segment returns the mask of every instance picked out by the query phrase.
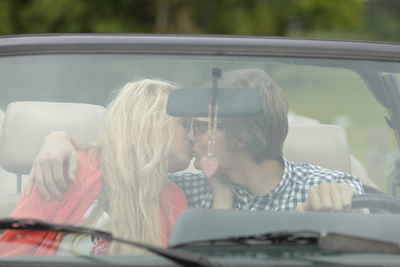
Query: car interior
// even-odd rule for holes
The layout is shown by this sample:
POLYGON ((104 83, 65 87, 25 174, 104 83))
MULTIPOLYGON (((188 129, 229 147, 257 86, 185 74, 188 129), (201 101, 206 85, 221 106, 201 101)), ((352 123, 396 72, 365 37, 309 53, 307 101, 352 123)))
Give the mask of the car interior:
MULTIPOLYGON (((64 130, 70 134, 80 148, 85 148, 94 139, 101 125, 105 110, 104 106, 89 104, 73 103, 40 102, 31 101, 27 102, 13 102, 9 104, 6 111, 1 135, 0 154, 1 165, 5 170, 0 178, 0 184, 14 184, 14 190, 0 193, 0 216, 5 217, 9 216, 19 197, 24 180, 29 173, 33 161, 40 148, 45 136, 54 130, 64 130)), ((360 178, 364 185, 375 187, 372 181, 367 176, 363 166, 351 155, 349 147, 345 128, 341 126, 312 123, 305 123, 301 120, 291 119, 289 131, 284 147, 284 155, 287 159, 297 162, 305 162, 336 170, 348 172, 360 178)))

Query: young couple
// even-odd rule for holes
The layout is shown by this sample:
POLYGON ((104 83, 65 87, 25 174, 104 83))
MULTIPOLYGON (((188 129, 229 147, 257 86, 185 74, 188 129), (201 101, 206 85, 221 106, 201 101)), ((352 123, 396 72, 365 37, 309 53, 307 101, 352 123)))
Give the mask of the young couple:
MULTIPOLYGON (((280 88, 265 71, 257 69, 244 69, 225 72, 219 85, 228 88, 252 88, 259 91, 262 99, 264 111, 262 115, 248 118, 219 118, 216 132, 214 154, 220 161, 216 176, 206 180, 202 174, 186 173, 175 173, 187 169, 193 155, 195 168, 201 169, 200 159, 208 154, 208 118, 195 118, 191 126, 185 120, 171 117, 166 114, 167 94, 176 87, 169 82, 154 80, 142 80, 127 84, 108 107, 103 131, 97 141, 97 145, 82 152, 76 152, 68 133, 54 132, 46 138, 32 168, 30 183, 12 215, 16 217, 22 217, 39 204, 44 207, 40 216, 58 223, 62 216, 62 223, 75 223, 95 227, 106 215, 108 228, 116 236, 147 243, 166 246, 169 234, 179 213, 187 207, 282 211, 294 210, 301 211, 315 210, 320 211, 345 211, 350 209, 352 196, 364 192, 358 179, 349 174, 325 169, 309 164, 298 164, 286 160, 282 154, 282 147, 288 131, 287 104, 280 88), (77 196, 81 198, 78 213, 75 208, 65 209, 77 196), (69 164, 69 175, 63 175, 63 165, 65 161, 69 164), (63 213, 56 212, 60 207, 64 209, 63 213)), ((141 253, 132 247, 111 243, 101 252, 112 254, 141 253)), ((7 231, 2 239, 6 241, 15 238, 16 231, 7 231)), ((42 255, 32 248, 27 254, 42 255)), ((0 255, 16 255, 4 253, 0 251, 0 255)))

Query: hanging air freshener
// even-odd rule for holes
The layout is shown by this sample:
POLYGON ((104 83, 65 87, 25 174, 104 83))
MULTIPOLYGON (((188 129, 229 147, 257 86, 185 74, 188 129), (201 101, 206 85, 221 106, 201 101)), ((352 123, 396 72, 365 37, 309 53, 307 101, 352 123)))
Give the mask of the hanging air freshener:
MULTIPOLYGON (((215 112, 210 112, 209 113, 208 133, 207 150, 207 156, 202 157, 201 162, 201 166, 203 171, 207 178, 208 178, 212 177, 215 173, 219 166, 219 160, 214 155, 214 151, 216 136, 217 122, 218 118, 217 115, 218 107, 218 103, 217 101, 215 108, 215 112)), ((209 107, 209 111, 212 111, 212 106, 211 101, 210 99, 209 107)))
POLYGON ((207 152, 207 156, 201 157, 201 167, 203 172, 208 179, 213 176, 217 170, 219 166, 219 160, 215 157, 214 152, 216 137, 216 133, 218 121, 218 110, 219 106, 218 95, 218 84, 217 80, 221 77, 221 73, 220 69, 214 68, 212 72, 213 74, 213 86, 210 99, 209 98, 208 113, 208 131, 207 152))

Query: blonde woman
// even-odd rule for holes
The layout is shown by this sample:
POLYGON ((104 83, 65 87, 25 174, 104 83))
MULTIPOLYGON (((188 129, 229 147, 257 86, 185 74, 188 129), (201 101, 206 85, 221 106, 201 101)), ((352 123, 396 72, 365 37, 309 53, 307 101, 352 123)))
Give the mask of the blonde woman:
MULTIPOLYGON (((126 84, 108 107, 103 130, 98 140, 97 145, 83 152, 78 152, 78 167, 75 181, 62 196, 63 200, 42 201, 37 184, 29 197, 24 194, 13 213, 13 217, 29 217, 59 223, 80 224, 95 228, 104 218, 109 229, 115 236, 150 244, 166 246, 169 234, 178 215, 186 206, 185 196, 175 184, 167 179, 167 173, 179 171, 187 168, 191 157, 191 146, 187 139, 187 130, 181 120, 166 115, 166 105, 168 94, 176 86, 164 81, 146 79, 126 84)), ((49 256, 55 253, 59 243, 59 236, 55 233, 14 231, 5 231, 0 248, 0 256, 24 255, 49 256), (22 242, 8 242, 25 237, 30 239, 37 238, 39 246, 22 242), (51 246, 45 246, 50 242, 51 246)), ((101 242, 89 248, 92 254, 137 254, 142 252, 136 248, 115 243, 109 244, 103 240, 96 240, 101 242)))

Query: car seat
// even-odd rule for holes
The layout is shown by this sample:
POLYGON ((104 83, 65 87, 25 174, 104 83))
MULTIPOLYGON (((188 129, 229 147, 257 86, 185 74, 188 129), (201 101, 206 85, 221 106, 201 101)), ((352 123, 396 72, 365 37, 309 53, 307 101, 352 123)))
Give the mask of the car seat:
POLYGON ((348 144, 346 132, 344 128, 336 125, 312 124, 308 125, 295 125, 289 127, 288 135, 284 143, 283 152, 284 156, 289 160, 299 163, 309 163, 334 170, 339 170, 344 172, 351 173, 350 156, 350 152, 348 144))
MULTIPOLYGON (((8 105, 5 115, 2 131, 0 145, 0 165, 7 171, 15 174, 17 179, 13 178, 17 189, 15 193, 9 194, 0 194, 0 217, 7 216, 14 207, 21 191, 21 186, 22 175, 29 174, 33 161, 42 144, 44 137, 53 131, 60 130, 68 132, 79 146, 84 147, 88 145, 95 137, 98 131, 105 113, 105 108, 101 106, 88 104, 76 103, 31 102, 13 102, 8 105)), ((4 179, 11 179, 7 175, 4 179)), ((0 181, 0 186, 4 182, 0 181)))
POLYGON ((346 131, 344 127, 336 125, 312 124, 297 125, 290 125, 288 135, 285 141, 283 149, 283 153, 287 159, 299 163, 309 163, 334 170, 338 170, 349 173, 359 178, 363 184, 371 188, 378 188, 373 181, 371 181, 366 172, 364 167, 350 152, 346 131))
POLYGON ((322 127, 314 127, 322 125, 317 120, 297 114, 289 110, 288 119, 290 128, 289 133, 284 146, 284 150, 289 159, 298 162, 307 162, 330 169, 345 171, 352 174, 360 179, 362 183, 374 192, 378 187, 369 177, 363 165, 355 156, 350 153, 347 141, 347 134, 344 126, 332 125, 326 125, 322 127), (333 155, 324 155, 329 150, 333 155), (297 149, 292 149, 294 145, 297 149), (314 133, 310 134, 311 130, 314 133))

